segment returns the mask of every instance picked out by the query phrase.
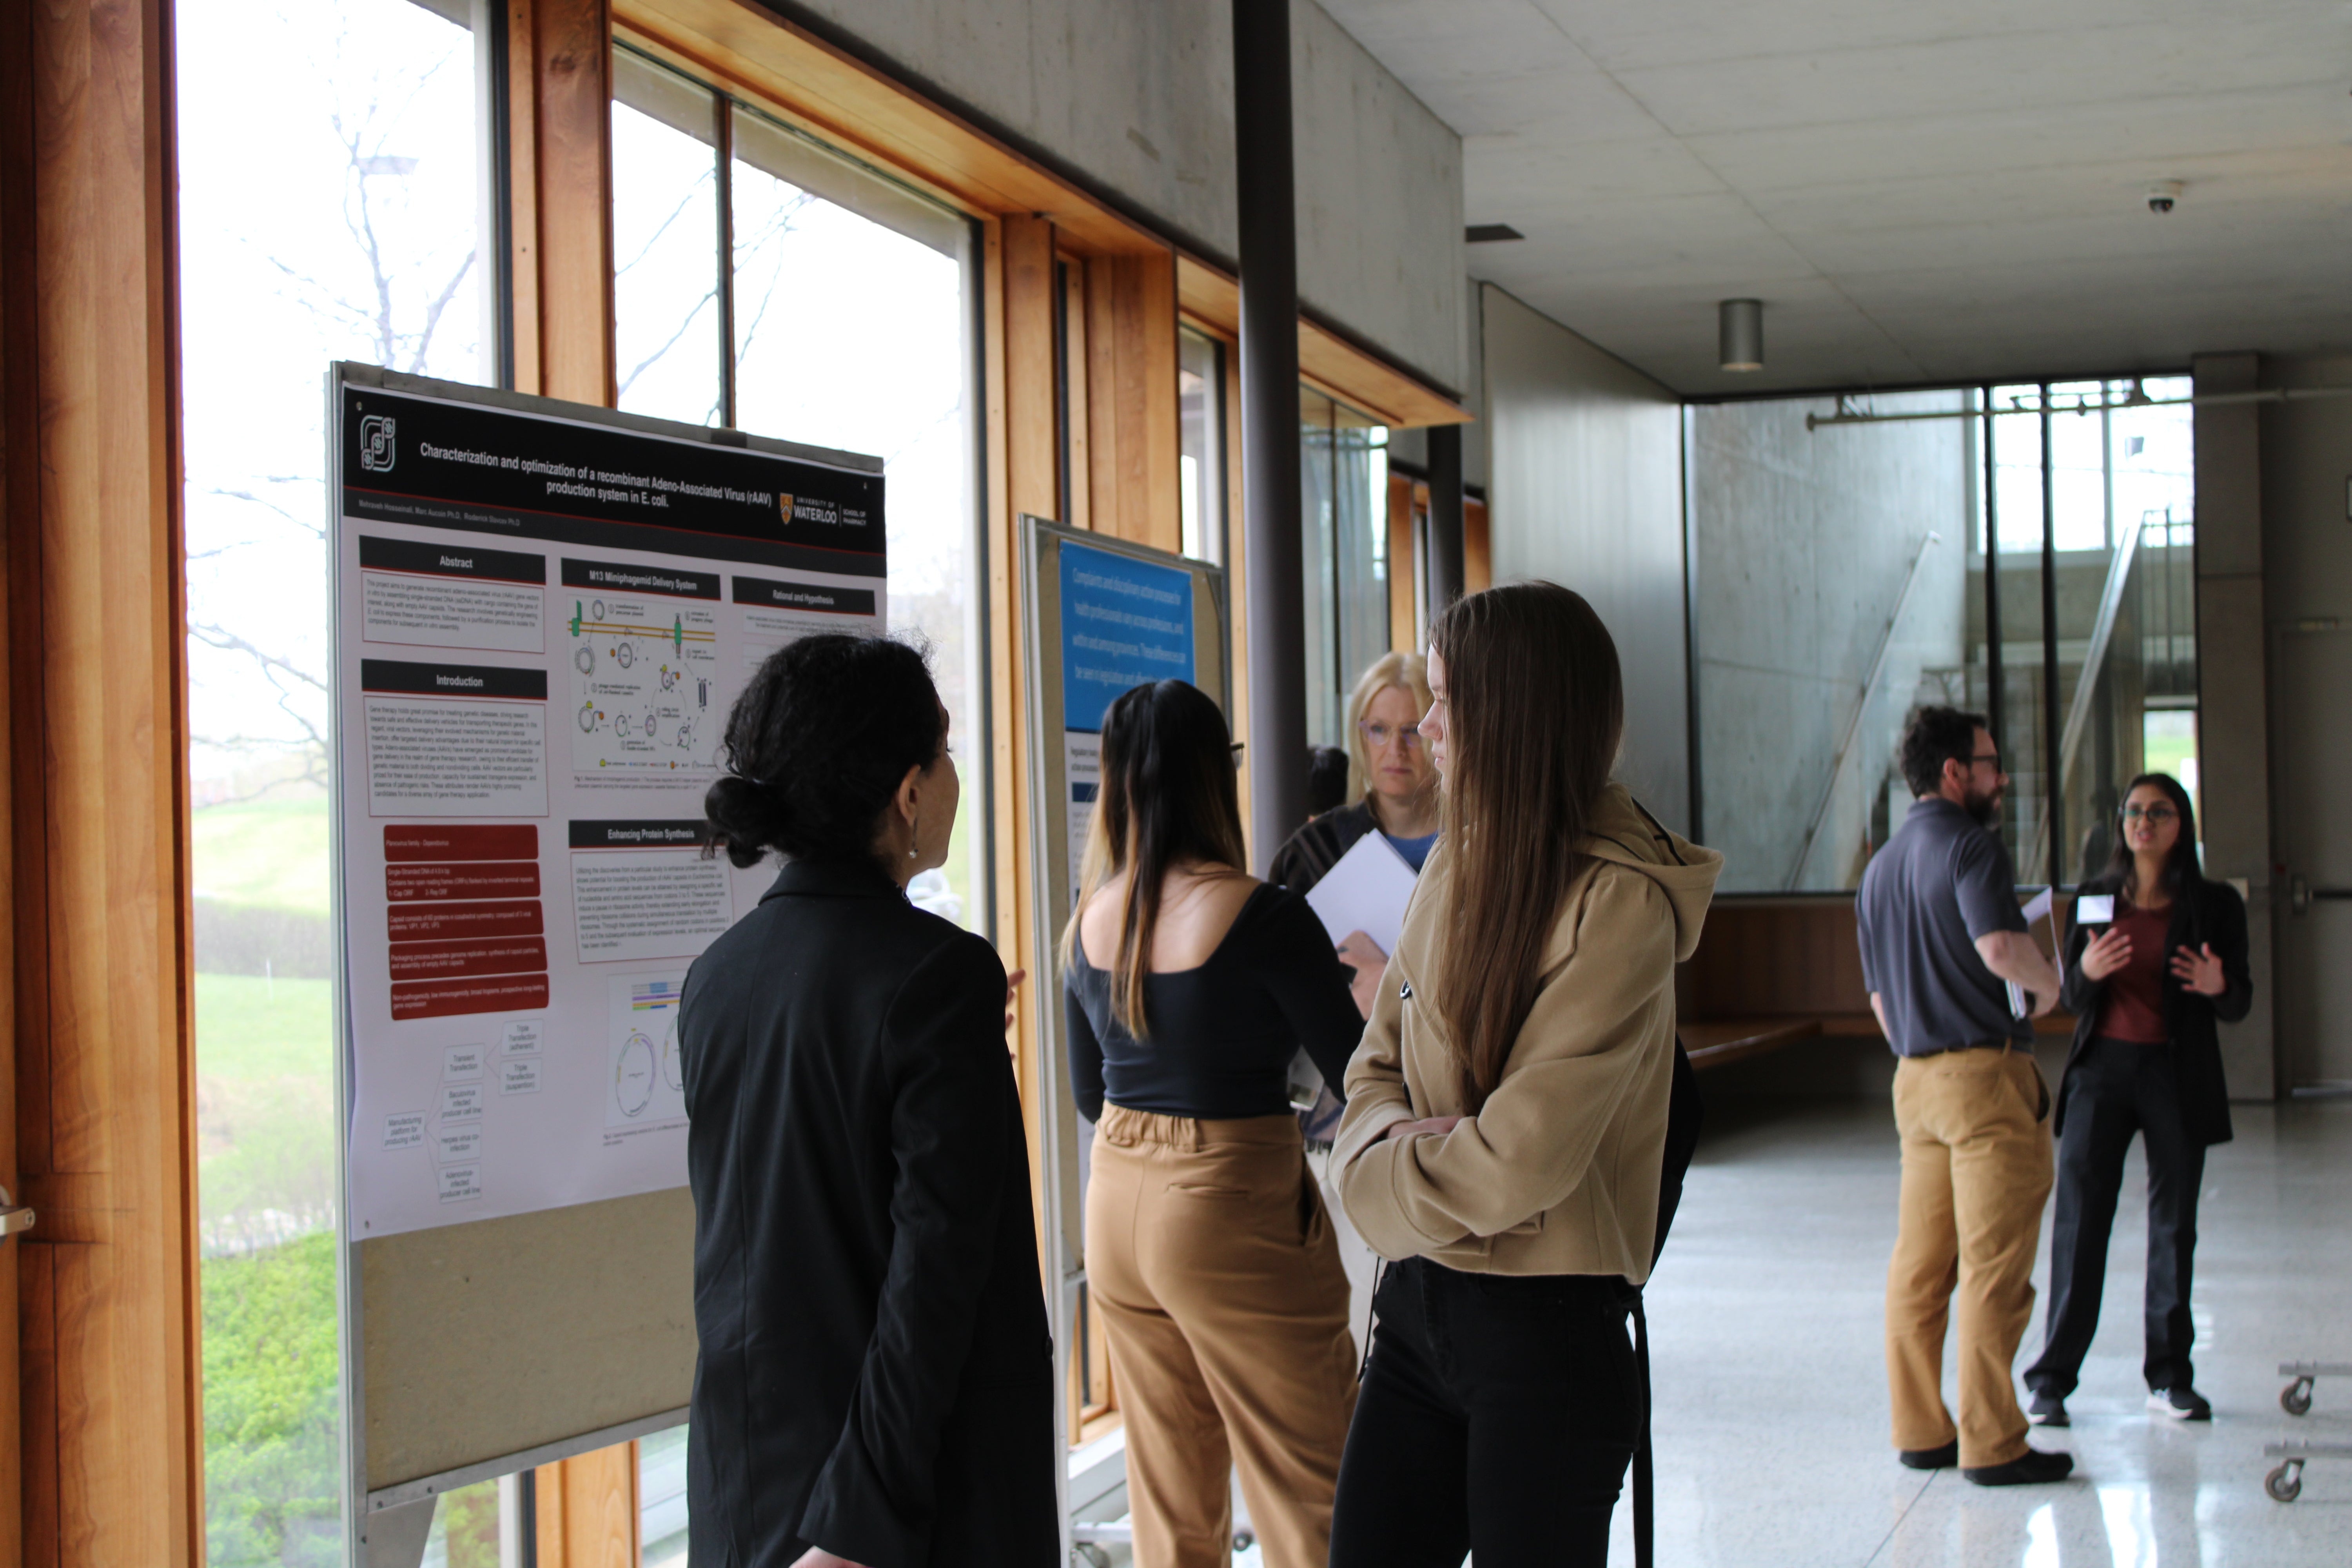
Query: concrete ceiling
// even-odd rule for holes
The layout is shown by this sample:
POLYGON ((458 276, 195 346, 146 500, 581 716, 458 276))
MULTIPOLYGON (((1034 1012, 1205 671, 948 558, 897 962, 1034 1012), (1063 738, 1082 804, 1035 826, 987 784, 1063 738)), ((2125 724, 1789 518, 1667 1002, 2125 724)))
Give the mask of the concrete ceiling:
POLYGON ((2352 349, 2352 5, 2341 0, 1320 0, 1326 8, 1464 139, 1466 222, 1510 224, 1527 238, 1467 247, 1468 268, 1685 395, 2179 368, 2196 353, 2253 350, 2289 354, 2352 349), (1766 370, 1739 375, 1717 369, 1716 302, 1750 295, 1765 301, 1766 370), (2185 184, 2174 212, 2152 215, 2144 192, 2159 179, 2185 184))

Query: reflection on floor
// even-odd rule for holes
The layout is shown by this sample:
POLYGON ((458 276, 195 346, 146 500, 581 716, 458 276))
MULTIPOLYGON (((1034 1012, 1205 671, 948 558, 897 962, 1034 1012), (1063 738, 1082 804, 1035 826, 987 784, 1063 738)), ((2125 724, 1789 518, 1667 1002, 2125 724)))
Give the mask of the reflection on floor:
MULTIPOLYGON (((2202 1202, 2195 1296, 2198 1384, 2217 1408, 2211 1426, 2181 1426, 2145 1411, 2138 1309, 2145 1252, 2144 1172, 2136 1144, 2116 1227, 2103 1321, 2065 1431, 2036 1431, 2033 1443, 2075 1453, 2076 1478, 2055 1486, 1986 1490, 1948 1471, 1925 1477, 1898 1468, 1889 1447, 1881 1331, 1884 1273, 1895 1224, 1896 1142, 1884 1105, 1717 1102, 1666 1256, 1647 1292, 1655 1366, 1659 1563, 1686 1568, 1849 1564, 1856 1568, 2282 1568, 2352 1563, 2352 1462, 2314 1461, 2299 1501, 2281 1506, 2263 1496, 2263 1443, 2289 1436, 2352 1440, 2352 1381, 2320 1384, 2311 1415, 2294 1421, 2279 1409, 2280 1360, 2352 1360, 2352 1101, 2234 1107, 2238 1139, 2210 1152, 2202 1202)), ((1612 1563, 1631 1563, 1630 1531, 1622 1504, 1612 1563)), ((2040 1303, 2021 1363, 2040 1347, 2040 1303)))

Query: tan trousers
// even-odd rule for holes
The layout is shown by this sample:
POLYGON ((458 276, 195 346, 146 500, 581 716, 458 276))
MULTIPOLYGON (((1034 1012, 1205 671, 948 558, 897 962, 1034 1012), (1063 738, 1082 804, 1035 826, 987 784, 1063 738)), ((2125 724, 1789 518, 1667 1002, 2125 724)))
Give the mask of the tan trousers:
POLYGON ((1123 1415, 1136 1568, 1229 1568, 1232 1557, 1230 1468, 1236 1463, 1251 1521, 1268 1568, 1325 1568, 1339 1466, 1356 1395, 1356 1357, 1347 1319, 1349 1289, 1295 1116, 1203 1121, 1141 1112, 1107 1105, 1093 1144, 1086 1216, 1089 1298, 1101 1311, 1118 1401, 1123 1415))
POLYGON ((2038 1246, 2042 1213, 2053 1183, 2053 1153, 2047 1121, 2050 1100, 2030 1050, 1979 1048, 1901 1060, 1892 1092, 1902 1160, 1899 1231, 1886 1286, 1886 1343, 1895 1447, 1928 1450, 1958 1438, 1962 1468, 2004 1464, 2025 1452, 2028 1423, 2018 1403, 2011 1369, 2035 1300, 2030 1278, 2038 1246), (1959 1417, 1957 1426, 1942 1398, 1943 1351, 1952 1300, 1957 1291, 1959 1417))

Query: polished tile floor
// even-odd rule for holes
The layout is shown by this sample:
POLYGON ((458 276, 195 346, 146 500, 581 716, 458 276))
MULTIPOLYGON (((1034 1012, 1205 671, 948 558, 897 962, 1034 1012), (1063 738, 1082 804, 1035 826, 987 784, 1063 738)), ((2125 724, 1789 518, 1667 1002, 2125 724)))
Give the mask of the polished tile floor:
MULTIPOLYGON (((2311 1415, 2294 1421, 2280 1411, 2278 1362, 2287 1359, 2352 1361, 2352 1100, 2235 1108, 2238 1139, 2210 1153, 2202 1204, 2196 1293, 2198 1384, 2217 1407, 2211 1425, 2182 1426, 2145 1412, 2137 1314, 2145 1237, 2144 1177, 2136 1145, 2111 1251, 2106 1310, 2065 1431, 2037 1431, 2033 1442, 2075 1454, 2076 1477, 2058 1485, 1990 1491, 1948 1471, 1925 1476, 1899 1468, 1889 1446, 1881 1333, 1884 1270, 1895 1224, 1896 1143, 1885 1107, 1868 1103, 1717 1102, 1665 1258, 1647 1293, 1654 1347, 1659 1486, 1657 1562, 1677 1568, 1796 1564, 1885 1568, 2289 1568, 2352 1565, 2352 1461, 2314 1461, 2298 1501, 2282 1506, 2263 1495, 2264 1442, 2291 1436, 2352 1441, 2352 1380, 2320 1384, 2311 1415)), ((1632 1563, 1627 1513, 1621 1505, 1613 1563, 1632 1563)), ((2039 1306, 2021 1363, 2040 1346, 2039 1306)))
MULTIPOLYGON (((2282 1506, 2263 1495, 2264 1443, 2294 1436, 2352 1442, 2352 1379, 2319 1384, 2310 1415, 2292 1420, 2279 1407, 2281 1360, 2352 1361, 2352 1099, 2233 1109, 2239 1136, 2208 1159, 2195 1292, 2198 1384, 2217 1407, 2211 1425, 2183 1426, 2145 1411, 2138 1318, 2145 1237, 2144 1172, 2136 1143, 2116 1226, 2103 1322, 2064 1431, 2036 1431, 2033 1443, 2074 1453, 2077 1473, 2060 1484, 1995 1490, 1973 1487, 1953 1470, 1926 1475, 1900 1468, 1890 1447, 1882 1342, 1883 1277, 1895 1226, 1898 1150, 1887 1107, 1878 1102, 1716 1101, 1668 1250, 1646 1293, 1653 1343, 1660 1568, 2352 1568, 2352 1460, 2313 1461, 2298 1501, 2282 1506)), ((1612 1568, 1631 1565, 1630 1499, 1618 1510, 1612 1568)), ((2020 1365, 2038 1350, 2042 1331, 2039 1303, 2020 1365)), ((1236 1554, 1235 1568, 1260 1568, 1254 1548, 1236 1554)))

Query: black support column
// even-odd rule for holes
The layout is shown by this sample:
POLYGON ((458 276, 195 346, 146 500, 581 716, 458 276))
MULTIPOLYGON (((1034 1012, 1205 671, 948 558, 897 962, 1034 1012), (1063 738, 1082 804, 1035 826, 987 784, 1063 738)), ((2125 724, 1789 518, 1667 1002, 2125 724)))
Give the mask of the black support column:
POLYGON ((2064 880, 2068 870, 2064 830, 2064 782, 2061 752, 2063 726, 2059 687, 2059 635, 2055 551, 2055 515, 2053 430, 2049 384, 2040 386, 2040 420, 2042 499, 2042 529, 2041 556, 2041 595, 2042 655, 2042 741, 2041 752, 2044 770, 2047 851, 2044 881, 2054 887, 2064 880))
POLYGON ((1284 841, 1307 817, 1307 752, 1304 632, 1304 548, 1300 464, 1297 275, 1290 43, 1287 0, 1234 0, 1234 28, 1240 289, 1240 366, 1249 727, 1247 738, 1254 869, 1263 875, 1284 841))
POLYGON ((1427 542, 1427 603, 1432 621, 1465 592, 1465 497, 1463 469, 1463 426, 1441 426, 1427 429, 1429 506, 1427 542))

